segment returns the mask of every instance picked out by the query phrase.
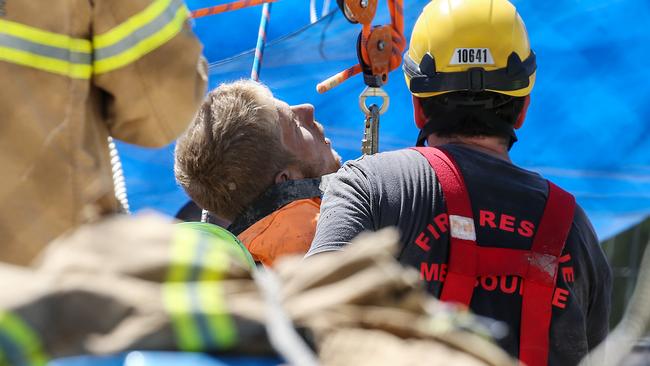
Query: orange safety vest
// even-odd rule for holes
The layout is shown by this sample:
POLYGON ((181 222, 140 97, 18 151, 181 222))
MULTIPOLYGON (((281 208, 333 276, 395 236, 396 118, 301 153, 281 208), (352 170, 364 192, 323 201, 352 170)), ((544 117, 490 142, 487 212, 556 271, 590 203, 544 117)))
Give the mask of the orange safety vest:
POLYGON ((524 283, 521 314, 519 359, 528 366, 548 365, 549 341, 549 331, 552 314, 552 298, 555 289, 559 260, 572 224, 576 204, 574 197, 548 180, 549 193, 544 212, 530 250, 485 247, 477 245, 471 202, 462 174, 451 155, 440 148, 419 147, 414 149, 425 157, 435 172, 445 198, 450 224, 450 250, 447 277, 442 289, 440 300, 454 302, 469 306, 472 298, 475 282, 478 276, 500 276, 515 275, 521 277, 524 283))
POLYGON ((238 235, 238 239, 245 245, 255 260, 261 262, 265 265, 270 266, 280 257, 288 255, 304 255, 309 249, 314 238, 321 200, 318 196, 294 201, 268 215, 254 224, 238 235))

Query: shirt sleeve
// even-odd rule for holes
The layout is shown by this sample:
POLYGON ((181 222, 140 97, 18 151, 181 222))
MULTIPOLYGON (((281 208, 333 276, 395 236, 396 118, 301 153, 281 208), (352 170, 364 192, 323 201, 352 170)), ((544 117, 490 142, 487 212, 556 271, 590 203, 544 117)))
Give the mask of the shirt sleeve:
POLYGON ((593 228, 582 208, 576 207, 576 215, 582 216, 584 225, 579 225, 579 231, 585 244, 589 262, 590 281, 589 286, 589 303, 587 311, 587 335, 588 349, 591 350, 604 340, 608 334, 609 330, 609 319, 611 308, 612 274, 611 269, 593 228))
POLYGON ((129 143, 151 147, 163 146, 173 141, 187 127, 204 95, 207 78, 207 66, 201 54, 202 47, 190 29, 189 12, 182 0, 104 0, 94 2, 92 26, 93 38, 93 84, 98 89, 104 105, 103 116, 111 136, 129 143))
POLYGON ((341 169, 330 178, 322 202, 314 239, 306 257, 328 251, 342 250, 348 243, 360 233, 367 230, 375 230, 372 212, 373 203, 371 181, 363 167, 364 157, 355 161, 346 163, 341 169))

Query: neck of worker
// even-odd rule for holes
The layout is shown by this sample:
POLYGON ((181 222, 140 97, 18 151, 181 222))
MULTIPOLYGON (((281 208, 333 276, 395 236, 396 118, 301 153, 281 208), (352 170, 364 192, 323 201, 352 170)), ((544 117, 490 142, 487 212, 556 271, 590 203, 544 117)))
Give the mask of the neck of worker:
POLYGON ((449 144, 458 144, 487 154, 508 162, 511 162, 507 145, 502 138, 496 137, 477 136, 471 137, 460 136, 450 137, 440 137, 435 134, 430 134, 427 139, 427 145, 434 147, 449 144))

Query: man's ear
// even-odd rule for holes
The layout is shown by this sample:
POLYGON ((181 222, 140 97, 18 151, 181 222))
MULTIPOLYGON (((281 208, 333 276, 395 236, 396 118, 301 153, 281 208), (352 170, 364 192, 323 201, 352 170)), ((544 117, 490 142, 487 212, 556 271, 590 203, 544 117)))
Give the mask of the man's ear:
POLYGON ((521 128, 524 122, 530 102, 530 95, 527 95, 525 98, 523 107, 514 125, 514 128, 517 129, 521 128))
POLYGON ((422 129, 425 125, 427 123, 427 119, 424 113, 421 102, 421 99, 415 96, 412 96, 412 100, 414 111, 414 119, 418 129, 422 129))
POLYGON ((291 179, 291 174, 289 170, 290 169, 284 169, 276 174, 274 181, 275 184, 277 184, 285 182, 291 179))

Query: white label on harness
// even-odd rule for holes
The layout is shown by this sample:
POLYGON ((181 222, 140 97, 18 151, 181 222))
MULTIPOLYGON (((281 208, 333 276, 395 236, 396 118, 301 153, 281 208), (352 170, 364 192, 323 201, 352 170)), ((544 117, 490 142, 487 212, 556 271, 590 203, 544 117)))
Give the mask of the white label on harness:
POLYGON ((454 215, 449 215, 450 226, 450 230, 451 236, 458 239, 469 240, 476 241, 476 236, 474 222, 472 218, 454 215))
POLYGON ((450 65, 465 65, 469 64, 476 65, 494 65, 494 60, 491 54, 490 49, 486 48, 457 48, 454 52, 450 61, 450 65))

